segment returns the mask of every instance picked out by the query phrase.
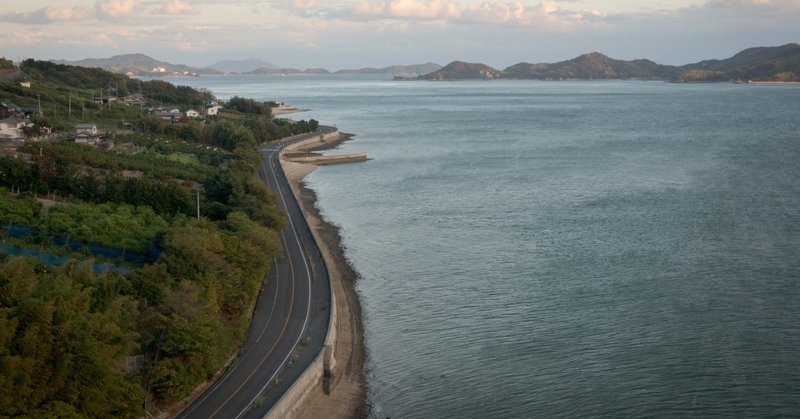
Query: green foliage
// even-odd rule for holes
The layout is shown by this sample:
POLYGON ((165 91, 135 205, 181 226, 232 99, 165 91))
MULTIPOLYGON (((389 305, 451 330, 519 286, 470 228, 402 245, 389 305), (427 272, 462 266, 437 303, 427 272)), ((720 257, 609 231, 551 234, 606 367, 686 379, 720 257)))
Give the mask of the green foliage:
POLYGON ((240 124, 230 121, 225 120, 214 124, 213 131, 213 137, 216 143, 228 150, 234 150, 239 143, 247 145, 254 146, 256 145, 256 139, 252 131, 240 124))
POLYGON ((718 71, 691 70, 680 73, 675 79, 676 82, 713 82, 726 81, 730 78, 725 73, 718 71))
POLYGON ((5 223, 11 223, 23 225, 32 225, 35 219, 38 215, 41 209, 41 204, 35 200, 32 196, 26 196, 14 197, 8 194, 6 190, 0 188, 0 222, 5 223))
POLYGON ((199 91, 187 86, 177 86, 162 80, 151 80, 141 83, 142 94, 150 100, 162 104, 170 104, 192 106, 198 107, 203 104, 213 99, 213 96, 208 92, 199 91))
POLYGON ((260 102, 251 99, 235 96, 229 100, 226 105, 227 108, 235 109, 237 111, 248 114, 259 115, 270 117, 272 114, 272 103, 260 102))
POLYGON ((100 176, 93 171, 80 170, 70 164, 66 157, 46 153, 43 158, 30 164, 8 156, 0 157, 0 186, 18 188, 26 192, 48 193, 53 192, 61 196, 70 196, 92 203, 114 202, 135 205, 146 205, 152 207, 157 213, 171 216, 178 213, 191 214, 195 211, 194 201, 189 190, 172 180, 160 181, 151 177, 137 178, 126 178, 119 175, 100 176))
POLYGON ((121 96, 128 95, 130 90, 128 84, 134 85, 135 81, 123 75, 108 72, 98 68, 91 68, 57 64, 47 61, 42 61, 31 59, 26 59, 21 64, 20 68, 35 81, 44 82, 50 85, 63 85, 79 89, 97 89, 99 94, 99 88, 107 88, 118 89, 116 93, 121 96))
POLYGON ((154 177, 159 178, 169 177, 202 182, 212 171, 211 167, 172 161, 165 156, 155 153, 142 153, 110 152, 90 147, 85 145, 68 142, 59 142, 55 143, 47 143, 27 144, 19 150, 36 156, 40 153, 49 155, 51 160, 58 156, 74 165, 81 166, 86 166, 114 171, 129 170, 137 170, 146 172, 154 177))
POLYGON ((128 205, 107 204, 98 205, 76 204, 59 205, 51 207, 41 219, 39 225, 42 233, 71 239, 70 240, 96 244, 107 247, 122 249, 138 253, 146 253, 149 245, 155 240, 157 234, 167 228, 171 224, 156 213, 152 208, 144 206, 135 207, 128 205))
POLYGON ((0 263, 0 372, 0 416, 61 417, 143 417, 142 405, 148 396, 134 378, 125 375, 123 367, 127 356, 134 354, 137 336, 132 326, 135 315, 134 305, 129 297, 113 293, 102 299, 94 298, 106 284, 121 281, 118 277, 93 274, 89 263, 69 263, 54 273, 47 273, 29 260, 12 258, 0 263))
POLYGON ((5 69, 14 69, 15 67, 12 61, 3 57, 0 57, 0 70, 5 69))
POLYGON ((278 241, 274 232, 254 222, 243 213, 231 213, 227 220, 219 225, 206 220, 192 221, 181 227, 170 230, 164 240, 164 255, 158 263, 134 273, 131 280, 140 295, 157 304, 153 310, 158 312, 153 321, 160 333, 150 332, 143 345, 159 353, 159 357, 149 370, 149 378, 155 396, 162 400, 171 401, 179 399, 219 369, 242 338, 247 325, 248 314, 269 267, 269 261, 278 251, 278 241))
MULTIPOLYGON (((204 124, 198 123, 190 123, 180 128, 185 129, 198 131, 186 137, 194 140, 196 142, 163 140, 153 136, 138 134, 131 134, 117 137, 118 143, 131 143, 139 147, 146 149, 146 153, 164 156, 171 160, 173 155, 179 153, 193 156, 192 160, 202 165, 217 168, 228 164, 235 156, 225 150, 207 145, 205 132, 206 128, 204 124)), ((179 136, 176 138, 183 138, 183 136, 179 136)))

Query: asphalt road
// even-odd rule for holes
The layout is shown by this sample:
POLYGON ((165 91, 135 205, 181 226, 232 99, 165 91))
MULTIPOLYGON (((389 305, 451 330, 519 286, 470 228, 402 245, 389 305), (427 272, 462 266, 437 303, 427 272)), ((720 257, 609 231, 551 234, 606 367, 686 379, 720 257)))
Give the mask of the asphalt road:
POLYGON ((279 163, 278 153, 285 145, 334 130, 330 127, 321 127, 316 133, 291 137, 261 148, 264 159, 259 170, 259 178, 265 182, 276 197, 280 208, 287 216, 287 225, 280 233, 284 254, 274 260, 272 269, 260 292, 246 341, 239 356, 219 380, 179 414, 178 418, 240 418, 263 417, 318 355, 324 342, 330 311, 330 285, 321 255, 279 163))

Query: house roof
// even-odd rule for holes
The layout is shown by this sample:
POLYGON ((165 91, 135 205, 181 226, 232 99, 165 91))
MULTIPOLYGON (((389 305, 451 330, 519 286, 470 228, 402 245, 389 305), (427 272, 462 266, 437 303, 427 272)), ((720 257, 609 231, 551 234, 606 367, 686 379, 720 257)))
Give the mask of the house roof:
POLYGON ((19 111, 20 109, 21 108, 17 105, 11 102, 0 102, 0 107, 2 107, 8 110, 15 111, 19 111))
POLYGON ((75 129, 89 129, 96 128, 96 124, 90 123, 79 123, 74 126, 75 129))

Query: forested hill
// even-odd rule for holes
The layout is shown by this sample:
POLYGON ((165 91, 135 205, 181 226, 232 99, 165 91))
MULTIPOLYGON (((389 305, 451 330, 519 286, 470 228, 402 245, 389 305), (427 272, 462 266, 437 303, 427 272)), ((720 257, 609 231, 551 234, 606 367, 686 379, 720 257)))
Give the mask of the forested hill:
POLYGON ((240 347, 258 291, 280 246, 276 232, 285 222, 272 196, 256 175, 261 158, 256 148, 260 143, 315 129, 316 121, 289 122, 271 117, 272 104, 238 97, 222 104, 218 116, 164 120, 152 114, 164 103, 183 112, 216 99, 209 93, 160 81, 142 82, 100 70, 29 60, 17 68, 0 58, 1 68, 25 74, 23 79, 0 81, 0 101, 3 111, 25 126, 23 136, 46 135, 42 141, 0 140, 0 292, 0 417, 111 417, 134 418, 156 416, 220 370, 240 347), (146 263, 133 263, 58 244, 66 241, 129 253, 147 253, 150 248, 159 249, 146 263), (100 134, 92 146, 73 142, 76 123, 96 125, 100 134), (32 236, 15 236, 7 233, 10 224, 34 231, 32 236), (64 266, 48 265, 53 256, 70 258, 64 266), (94 271, 97 262, 116 267, 103 273, 94 271), (135 93, 136 102, 124 104, 128 93, 135 93), (17 257, 12 254, 29 254, 37 257, 17 257), (197 196, 201 215, 197 218, 197 196))
POLYGON ((682 66, 661 65, 646 59, 640 59, 628 61, 614 59, 597 52, 588 53, 572 59, 555 63, 532 63, 522 62, 511 66, 501 71, 482 64, 455 62, 437 71, 418 77, 419 80, 454 80, 507 78, 516 79, 563 80, 622 79, 646 79, 684 81, 800 81, 800 44, 788 44, 777 47, 761 47, 747 49, 730 58, 722 60, 708 60, 682 66))
POLYGON ((539 64, 519 63, 504 70, 505 75, 509 78, 526 79, 655 79, 671 78, 677 71, 676 67, 659 65, 649 60, 624 61, 612 59, 600 53, 592 52, 567 61, 551 64, 539 64))
POLYGON ((687 81, 743 80, 766 81, 800 81, 800 45, 793 43, 777 47, 764 47, 747 49, 727 59, 721 60, 707 60, 681 67, 681 73, 676 76, 676 80, 687 81))
POLYGON ((345 69, 336 71, 335 74, 378 74, 395 76, 427 74, 438 70, 442 68, 442 66, 434 63, 425 63, 427 64, 403 65, 394 65, 382 68, 373 68, 345 69))
POLYGON ((180 64, 175 64, 155 59, 143 54, 135 53, 137 54, 126 54, 118 55, 107 58, 89 58, 76 61, 60 60, 53 61, 58 64, 65 64, 83 67, 94 68, 100 68, 112 72, 123 74, 132 73, 135 75, 159 75, 160 73, 169 74, 222 74, 222 71, 212 68, 196 68, 180 64), (163 71, 155 70, 163 67, 163 71))
POLYGON ((419 76, 418 79, 423 80, 433 80, 437 81, 456 80, 486 80, 506 77, 504 73, 487 65, 478 63, 470 63, 459 61, 455 61, 434 72, 419 76))

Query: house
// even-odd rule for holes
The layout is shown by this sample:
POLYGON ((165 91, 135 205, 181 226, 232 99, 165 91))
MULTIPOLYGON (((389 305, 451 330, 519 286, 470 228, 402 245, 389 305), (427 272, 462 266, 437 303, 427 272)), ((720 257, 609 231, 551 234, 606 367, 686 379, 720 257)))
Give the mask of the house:
POLYGON ((156 117, 164 120, 171 121, 173 120, 174 116, 172 112, 164 110, 155 110, 153 114, 156 117))
POLYGON ((4 119, 12 117, 16 115, 21 112, 21 108, 15 104, 10 102, 0 102, 0 119, 4 119))
POLYGON ((15 139, 22 138, 22 130, 25 126, 25 121, 17 119, 16 117, 13 117, 0 120, 0 138, 5 139, 15 139))
POLYGON ((127 105, 138 105, 142 106, 145 102, 145 97, 141 94, 135 93, 137 94, 132 94, 124 97, 122 98, 122 102, 127 105))
POLYGON ((154 73, 164 73, 167 71, 165 67, 157 66, 159 67, 154 67, 152 71, 154 73))
POLYGON ((214 106, 210 106, 205 109, 205 116, 214 116, 218 115, 219 111, 220 108, 221 110, 221 106, 217 105, 212 105, 214 106))
POLYGON ((193 109, 188 109, 185 114, 187 118, 199 118, 200 116, 199 112, 193 109))
POLYGON ((89 123, 80 123, 75 125, 76 134, 85 134, 96 135, 98 134, 98 130, 95 124, 89 123))
POLYGON ((82 144, 92 145, 96 145, 100 140, 101 135, 97 128, 95 124, 87 123, 80 123, 75 125, 75 143, 82 144))

